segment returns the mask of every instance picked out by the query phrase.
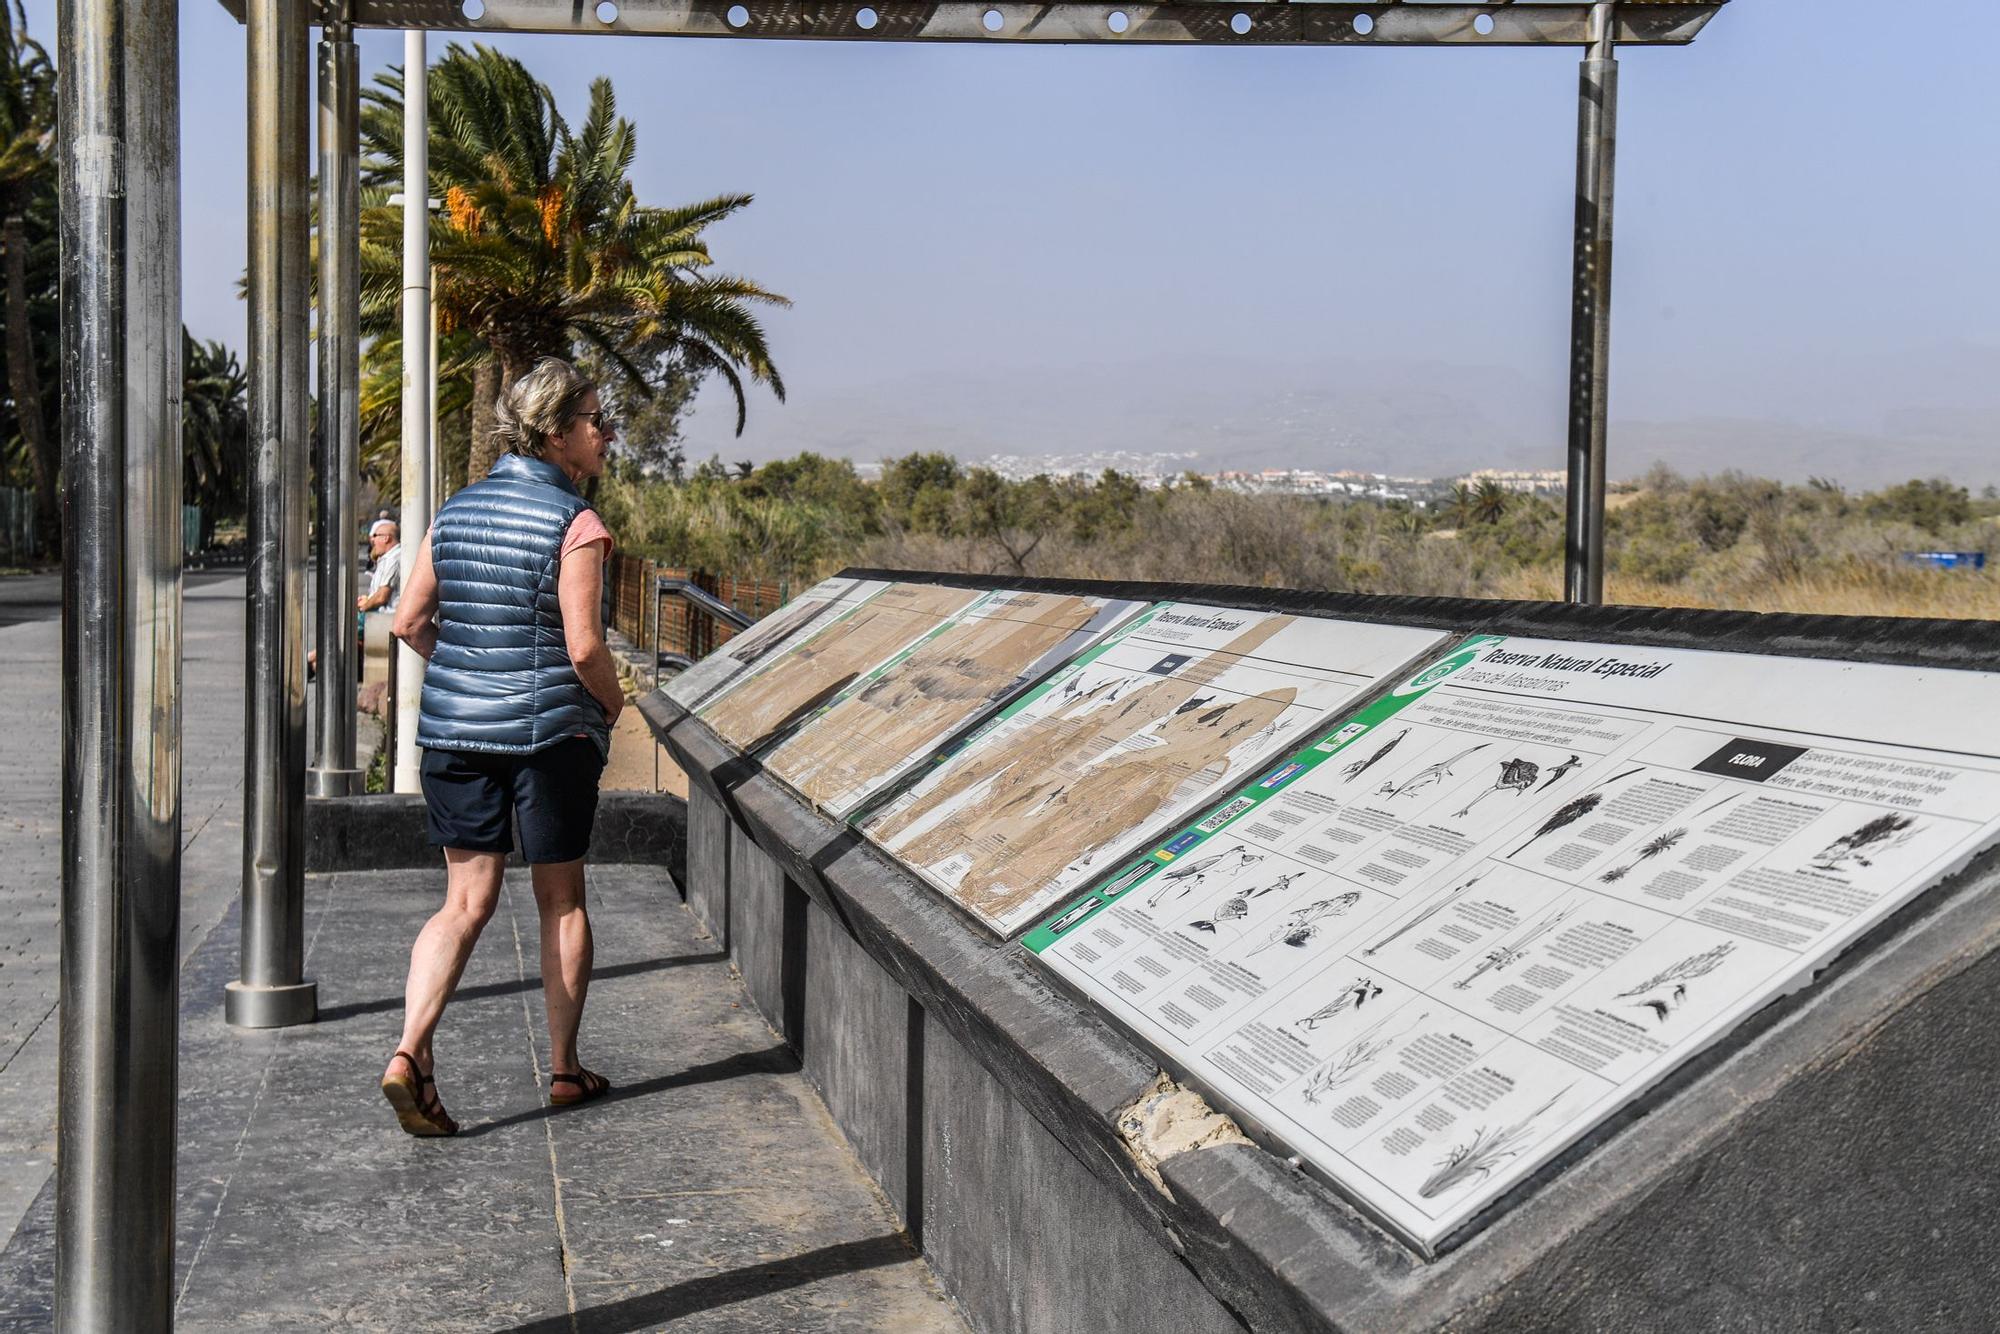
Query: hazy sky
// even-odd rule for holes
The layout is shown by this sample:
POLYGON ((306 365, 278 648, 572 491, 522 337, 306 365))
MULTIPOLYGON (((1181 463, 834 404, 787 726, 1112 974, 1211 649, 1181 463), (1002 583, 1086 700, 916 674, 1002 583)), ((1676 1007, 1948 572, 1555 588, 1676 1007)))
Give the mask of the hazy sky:
MULTIPOLYGON (((792 402, 757 397, 741 444, 720 401, 704 399, 690 432, 695 452, 741 457, 806 446, 843 411, 908 407, 950 428, 959 387, 985 438, 1007 439, 1002 383, 1031 399, 1045 368, 1170 387, 1174 367, 1268 363, 1309 389, 1318 366, 1422 363, 1515 372, 1546 405, 1558 456, 1567 335, 1577 55, 1573 50, 1033 48, 544 37, 502 40, 578 115, 591 77, 610 75, 640 133, 636 183, 649 203, 753 190, 757 203, 710 238, 719 261, 795 298, 767 321, 792 402)), ((2000 59, 1991 0, 1932 0, 1908 8, 1872 0, 1736 0, 1692 47, 1622 53, 1612 406, 1615 419, 1656 422, 1719 417, 1781 420, 1868 435, 1931 409, 1989 425, 2000 420, 2000 59)), ((242 347, 244 315, 233 286, 244 259, 242 31, 213 0, 188 0, 182 11, 185 315, 194 332, 242 347)), ((401 62, 401 33, 363 35, 366 71, 401 62)), ((31 31, 53 41, 53 0, 27 0, 31 31)))

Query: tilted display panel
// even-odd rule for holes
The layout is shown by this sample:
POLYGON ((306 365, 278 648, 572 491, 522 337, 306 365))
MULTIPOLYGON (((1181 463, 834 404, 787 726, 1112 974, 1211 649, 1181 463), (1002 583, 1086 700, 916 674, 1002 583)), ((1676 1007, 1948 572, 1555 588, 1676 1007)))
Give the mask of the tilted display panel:
POLYGON ((723 739, 745 752, 755 751, 782 738, 853 684, 984 596, 979 590, 925 584, 893 583, 856 605, 849 606, 807 633, 800 633, 694 710, 723 739))
POLYGON ((1142 602, 1071 595, 1001 590, 991 592, 849 687, 764 756, 766 769, 837 819, 852 813, 989 711, 1056 669, 1095 639, 1145 609, 1142 602))
POLYGON ((961 907, 1003 935, 1029 923, 1047 907, 1100 873, 1106 862, 1241 780, 1266 756, 1440 641, 1433 631, 1163 602, 1090 649, 1002 711, 911 788, 860 820, 862 832, 961 907))
POLYGON ((1818 967, 2000 836, 2000 677, 1984 673, 1483 636, 1466 642, 1289 758, 1026 935, 1026 947, 1262 1134, 1281 1141, 1416 1247, 1431 1253, 1515 1185, 1758 1009, 1810 981, 1818 967))
POLYGON ((835 577, 821 581, 779 609, 766 616, 669 681, 664 688, 668 698, 685 710, 692 710, 753 669, 765 659, 888 587, 887 581, 835 577))

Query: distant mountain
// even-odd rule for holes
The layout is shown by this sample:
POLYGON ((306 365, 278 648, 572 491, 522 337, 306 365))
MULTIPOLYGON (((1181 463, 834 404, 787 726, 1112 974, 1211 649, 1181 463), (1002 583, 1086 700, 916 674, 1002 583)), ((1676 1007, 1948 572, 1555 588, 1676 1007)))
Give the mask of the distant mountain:
MULTIPOLYGON (((829 392, 798 386, 785 406, 754 408, 751 433, 739 442, 718 435, 725 414, 713 408, 695 415, 689 454, 767 460, 809 449, 866 461, 922 450, 941 450, 970 461, 997 455, 1194 452, 1200 469, 1291 467, 1444 477, 1480 468, 1559 468, 1565 456, 1565 386, 1505 368, 1357 359, 1302 367, 1242 357, 1045 368, 959 379, 921 377, 829 392)), ((1900 409, 1860 429, 1785 420, 1711 417, 1613 422, 1610 445, 1612 477, 1633 478, 1660 460, 1689 475, 1739 469, 1796 481, 1824 475, 1853 488, 1938 474, 1975 486, 2000 479, 2000 405, 1988 409, 1962 395, 1946 407, 1900 409)))

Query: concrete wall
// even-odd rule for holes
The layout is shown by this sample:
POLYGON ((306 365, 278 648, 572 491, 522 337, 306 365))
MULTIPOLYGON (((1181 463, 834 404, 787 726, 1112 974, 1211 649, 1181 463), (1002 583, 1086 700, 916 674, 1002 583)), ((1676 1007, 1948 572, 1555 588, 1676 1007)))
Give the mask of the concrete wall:
POLYGON ((701 788, 691 786, 687 802, 687 838, 686 871, 681 884, 689 907, 698 921, 727 949, 730 943, 728 889, 732 837, 729 816, 721 804, 701 788))
POLYGON ((1244 1327, 1149 1230, 938 1023, 925 1026, 922 1049, 923 1189, 923 1251, 947 1290, 958 1300, 976 1329, 1001 1334, 1105 1334, 1111 1331, 1144 1331, 1148 1334, 1216 1334, 1244 1327))

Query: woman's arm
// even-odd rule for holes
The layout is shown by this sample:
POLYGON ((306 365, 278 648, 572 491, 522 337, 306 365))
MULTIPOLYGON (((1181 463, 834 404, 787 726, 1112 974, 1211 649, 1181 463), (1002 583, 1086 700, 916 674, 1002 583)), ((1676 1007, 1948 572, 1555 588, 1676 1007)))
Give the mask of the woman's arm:
POLYGON ((391 632, 427 660, 431 657, 437 638, 435 618, 439 603, 439 590, 433 566, 430 534, 426 533, 407 587, 399 604, 391 632))
POLYGON ((558 595, 568 653, 578 677, 604 710, 608 721, 615 721, 624 706, 624 699, 602 624, 601 599, 605 542, 588 542, 561 556, 558 577, 558 595))

